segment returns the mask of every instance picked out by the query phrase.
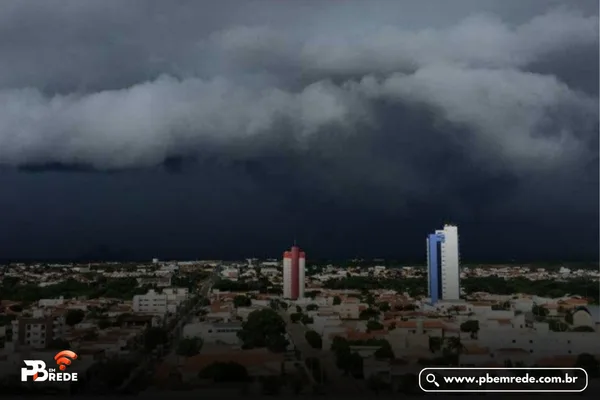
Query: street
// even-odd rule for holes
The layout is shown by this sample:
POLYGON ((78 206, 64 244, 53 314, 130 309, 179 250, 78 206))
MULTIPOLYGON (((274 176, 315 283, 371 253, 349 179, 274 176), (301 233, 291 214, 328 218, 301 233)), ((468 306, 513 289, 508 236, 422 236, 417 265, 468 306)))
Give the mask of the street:
MULTIPOLYGON (((328 388, 336 394, 355 394, 363 391, 359 381, 351 377, 346 375, 337 367, 336 362, 335 354, 328 349, 315 349, 307 342, 306 337, 307 327, 301 323, 292 323, 288 312, 283 310, 279 310, 279 315, 283 318, 286 323, 287 332, 296 348, 300 353, 303 366, 307 358, 315 358, 319 360, 323 372, 328 378, 328 388)), ((309 370, 309 375, 312 376, 309 370)))
POLYGON ((217 270, 215 269, 210 277, 203 282, 199 290, 195 293, 191 293, 190 297, 185 303, 181 305, 181 312, 183 315, 178 315, 172 324, 168 334, 169 341, 167 346, 158 349, 156 359, 153 355, 144 352, 139 365, 133 370, 128 378, 116 391, 120 392, 124 391, 140 374, 153 369, 153 363, 163 358, 165 354, 169 354, 175 352, 183 331, 183 326, 202 308, 202 304, 199 300, 206 297, 217 276, 217 270))

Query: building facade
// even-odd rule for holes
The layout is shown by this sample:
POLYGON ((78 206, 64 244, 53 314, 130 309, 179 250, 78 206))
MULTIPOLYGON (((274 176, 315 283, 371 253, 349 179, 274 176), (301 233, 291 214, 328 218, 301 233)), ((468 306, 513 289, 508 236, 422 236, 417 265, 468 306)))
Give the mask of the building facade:
POLYGON ((460 299, 460 278, 459 255, 459 244, 457 227, 452 225, 445 225, 442 230, 438 230, 427 236, 427 255, 428 277, 428 291, 432 303, 436 303, 439 300, 456 300, 460 299))
POLYGON ((42 310, 36 310, 32 317, 21 317, 11 322, 13 335, 13 340, 18 348, 22 347, 36 349, 44 349, 50 347, 54 340, 61 338, 65 332, 65 318, 61 316, 46 315, 42 310))
POLYGON ((305 285, 305 254, 298 246, 294 245, 290 250, 285 252, 283 256, 283 296, 284 298, 293 300, 304 297, 305 285))

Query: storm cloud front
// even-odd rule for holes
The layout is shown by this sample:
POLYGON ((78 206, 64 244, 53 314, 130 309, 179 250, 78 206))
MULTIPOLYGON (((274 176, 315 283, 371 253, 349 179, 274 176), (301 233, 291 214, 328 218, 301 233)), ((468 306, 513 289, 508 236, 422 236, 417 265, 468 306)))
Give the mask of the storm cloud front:
POLYGON ((5 228, 0 234, 0 257, 71 257, 99 248, 122 249, 129 257, 229 257, 277 254, 295 237, 320 257, 380 256, 413 259, 422 257, 424 234, 446 220, 460 224, 465 258, 591 258, 598 253, 598 3, 593 1, 465 1, 419 3, 412 1, 327 2, 227 1, 210 4, 188 1, 63 1, 8 1, 0 17, 0 104, 0 220, 5 228))

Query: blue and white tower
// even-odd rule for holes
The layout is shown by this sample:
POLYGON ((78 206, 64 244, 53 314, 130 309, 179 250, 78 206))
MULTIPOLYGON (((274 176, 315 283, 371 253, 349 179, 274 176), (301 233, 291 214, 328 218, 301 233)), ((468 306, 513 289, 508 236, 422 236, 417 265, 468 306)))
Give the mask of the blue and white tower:
POLYGON ((460 299, 460 279, 459 256, 459 248, 457 227, 452 225, 445 225, 443 230, 436 230, 435 233, 428 235, 427 240, 428 289, 429 296, 433 305, 439 300, 456 300, 460 299))

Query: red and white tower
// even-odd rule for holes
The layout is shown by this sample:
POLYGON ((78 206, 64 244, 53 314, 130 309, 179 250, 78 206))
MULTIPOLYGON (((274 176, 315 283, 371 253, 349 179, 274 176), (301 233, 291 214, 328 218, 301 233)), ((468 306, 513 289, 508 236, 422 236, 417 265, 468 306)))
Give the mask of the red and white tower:
POLYGON ((283 298, 294 299, 303 298, 305 290, 305 253, 301 251, 298 246, 294 245, 289 251, 284 252, 283 259, 283 298))

